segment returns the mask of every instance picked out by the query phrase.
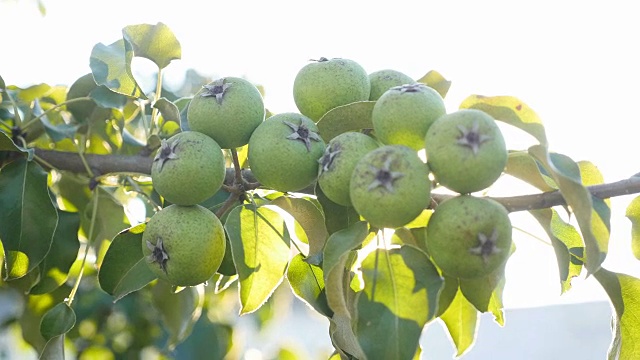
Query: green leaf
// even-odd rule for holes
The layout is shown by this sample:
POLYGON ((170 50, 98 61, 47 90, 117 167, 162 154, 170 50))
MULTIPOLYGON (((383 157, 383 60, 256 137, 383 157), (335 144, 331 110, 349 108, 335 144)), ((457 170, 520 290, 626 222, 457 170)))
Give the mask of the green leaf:
POLYGON ((358 131, 362 129, 369 129, 373 128, 371 116, 375 101, 360 101, 334 108, 323 115, 317 123, 321 138, 327 143, 333 138, 347 131, 358 131))
POLYGON ((90 244, 100 246, 102 241, 110 241, 121 231, 130 227, 122 204, 116 200, 112 194, 106 189, 99 185, 93 193, 89 204, 85 207, 83 215, 81 218, 81 227, 88 238, 91 228, 91 220, 93 207, 97 205, 97 210, 93 233, 92 237, 88 239, 90 244))
POLYGON ((594 202, 591 193, 583 186, 578 165, 565 155, 552 153, 548 153, 546 147, 535 145, 528 149, 530 153, 541 163, 554 179, 567 203, 571 208, 577 220, 585 245, 585 265, 589 273, 593 273, 599 269, 606 256, 609 241, 608 220, 607 207, 600 202, 594 202), (605 221, 604 227, 601 222, 605 221))
POLYGON ((57 209, 58 215, 58 224, 55 231, 52 244, 48 254, 39 266, 41 279, 30 291, 31 294, 42 294, 50 292, 62 285, 67 280, 70 269, 77 257, 80 246, 78 235, 80 220, 79 213, 68 212, 57 209))
POLYGON ((152 290, 154 307, 160 312, 165 329, 169 332, 169 338, 167 342, 167 347, 171 352, 175 346, 183 341, 190 335, 194 325, 201 315, 204 302, 204 289, 202 285, 184 288, 182 291, 175 293, 172 289, 172 285, 165 281, 159 280, 152 290))
POLYGON ((45 83, 41 83, 39 84, 33 85, 23 89, 15 86, 9 86, 9 89, 17 91, 17 97, 25 103, 29 103, 35 100, 43 97, 47 95, 51 90, 51 86, 45 83))
POLYGON ((42 318, 40 325, 40 332, 47 341, 57 336, 63 335, 70 331, 75 326, 76 318, 75 312, 65 302, 61 302, 46 312, 42 318))
POLYGON ((631 223, 631 239, 632 251, 635 257, 640 260, 640 196, 636 196, 627 207, 626 212, 626 216, 631 223))
POLYGON ((0 218, 0 234, 5 254, 5 280, 20 278, 35 268, 44 259, 50 248, 58 221, 57 212, 49 193, 47 185, 47 174, 37 163, 21 158, 3 167, 0 172, 0 213, 4 214, 0 218))
POLYGON ((444 323, 448 331, 456 349, 455 358, 459 357, 469 350, 474 343, 479 321, 479 314, 475 308, 464 296, 459 290, 455 297, 445 312, 439 317, 444 323))
POLYGON ((180 113, 176 105, 167 99, 165 98, 161 98, 154 102, 153 107, 159 110, 165 122, 170 121, 175 122, 179 124, 180 122, 180 113))
MULTIPOLYGON (((87 73, 76 80, 69 88, 66 97, 67 101, 79 98, 88 97, 91 91, 98 87, 91 73, 87 73)), ((73 102, 66 105, 68 111, 71 112, 74 118, 77 123, 86 123, 96 108, 96 103, 88 99, 86 100, 73 102)))
POLYGON ((291 259, 287 272, 287 278, 292 289, 295 295, 310 306, 323 315, 329 317, 333 316, 333 312, 328 306, 326 297, 323 272, 320 267, 305 262, 304 258, 302 254, 298 254, 291 259))
MULTIPOLYGON (((59 142, 65 139, 74 139, 78 126, 74 124, 66 124, 54 125, 49 121, 47 116, 45 115, 40 117, 40 121, 43 125, 46 132, 53 142, 59 142)), ((37 98, 33 104, 33 115, 38 116, 42 115, 43 111, 37 98)))
POLYGON ((38 359, 49 360, 65 360, 64 343, 64 335, 60 335, 50 339, 46 343, 43 350, 40 355, 38 359))
POLYGON ((538 163, 527 151, 514 151, 509 153, 505 173, 524 181, 529 184, 544 192, 557 190, 557 186, 552 178, 542 172, 538 163))
POLYGON ((91 97, 97 105, 105 110, 110 109, 123 109, 127 102, 127 96, 118 93, 111 90, 106 86, 102 85, 96 87, 89 93, 89 97, 91 97))
POLYGON ((132 49, 126 49, 126 43, 123 38, 109 45, 99 43, 94 46, 91 53, 90 62, 90 66, 95 80, 98 85, 104 85, 113 91, 134 98, 146 98, 133 76, 131 68, 131 62, 133 55, 132 49))
POLYGON ((571 287, 571 282, 573 278, 579 276, 582 270, 583 264, 584 245, 581 237, 578 231, 570 224, 561 219, 558 213, 553 209, 542 209, 529 211, 543 227, 550 239, 556 255, 558 265, 561 284, 561 293, 567 292, 571 287))
POLYGON ((299 198, 295 198, 288 196, 281 196, 270 203, 277 206, 285 211, 292 216, 303 229, 309 246, 309 250, 306 261, 314 265, 319 265, 322 260, 322 251, 329 236, 324 221, 324 216, 317 206, 307 199, 299 198))
POLYGON ((126 295, 140 289, 156 278, 156 275, 151 271, 146 263, 142 250, 142 237, 146 224, 139 224, 120 233, 113 239, 105 255, 98 274, 99 284, 102 290, 115 297, 114 301, 117 301, 126 295))
POLYGON ((123 38, 131 44, 135 56, 146 58, 152 61, 161 69, 165 68, 173 60, 181 58, 181 47, 179 42, 168 26, 160 22, 155 25, 143 24, 126 26, 123 30, 123 38))
POLYGON ((487 113, 497 120, 502 121, 523 130, 537 139, 542 146, 547 146, 547 141, 546 134, 542 122, 534 111, 527 105, 515 97, 507 96, 502 96, 488 97, 480 95, 471 95, 464 100, 460 106, 461 109, 469 108, 481 110, 487 113))
POLYGON ((176 360, 209 359, 224 359, 227 353, 232 349, 233 329, 230 325, 218 323, 212 323, 204 313, 194 325, 192 333, 186 340, 177 346, 174 353, 176 360))
POLYGON ((442 98, 445 98, 451 85, 451 81, 447 80, 438 72, 434 70, 431 70, 422 77, 416 81, 420 83, 423 83, 436 90, 440 94, 442 98))
POLYGON ((315 194, 319 203, 321 205, 324 216, 326 228, 329 234, 332 234, 339 230, 344 229, 357 222, 360 221, 360 217, 353 207, 346 207, 335 203, 327 198, 322 191, 320 187, 316 183, 315 190, 315 194))
POLYGON ((436 268, 422 251, 410 246, 388 250, 378 249, 369 254, 363 262, 361 268, 365 286, 364 290, 357 295, 357 321, 355 332, 359 342, 368 359, 412 359, 417 350, 421 332, 426 323, 434 318, 437 310, 437 300, 444 283, 436 268))
POLYGON ((611 301, 615 311, 613 318, 613 338, 608 355, 608 359, 612 360, 623 359, 636 359, 640 357, 640 279, 624 274, 611 272, 601 267, 594 275, 598 281, 606 291, 611 301))
POLYGON ((364 221, 360 221, 351 225, 349 228, 337 231, 330 236, 325 246, 323 258, 323 270, 326 277, 333 269, 340 259, 351 251, 359 247, 366 238, 369 233, 368 223, 364 221))
POLYGON ((16 145, 13 141, 9 135, 1 131, 0 132, 0 151, 20 152, 28 154, 28 160, 30 161, 33 159, 34 151, 32 148, 24 149, 16 145))
POLYGON ((253 204, 235 207, 229 214, 225 226, 231 246, 235 266, 239 277, 240 297, 242 307, 241 314, 251 313, 259 308, 269 297, 282 280, 289 260, 290 252, 290 240, 284 220, 277 212, 264 206, 256 208, 253 204))

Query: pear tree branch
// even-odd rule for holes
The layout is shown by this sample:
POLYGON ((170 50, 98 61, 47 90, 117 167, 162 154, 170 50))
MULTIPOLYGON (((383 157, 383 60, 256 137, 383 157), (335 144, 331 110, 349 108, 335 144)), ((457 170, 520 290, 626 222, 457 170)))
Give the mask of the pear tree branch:
MULTIPOLYGON (((110 155, 84 154, 85 159, 90 168, 95 174, 104 175, 115 173, 136 173, 142 175, 149 175, 153 161, 152 157, 136 155, 110 155)), ((548 208, 555 206, 567 205, 560 191, 552 191, 543 193, 522 195, 507 197, 491 197, 502 204, 511 212, 548 208)), ((632 194, 640 193, 640 173, 629 178, 614 182, 586 187, 592 195, 604 199, 632 194)), ((86 173, 85 167, 80 156, 74 152, 64 152, 52 150, 35 149, 35 155, 57 169, 79 173, 86 173)), ((245 182, 246 190, 256 189, 259 185, 249 170, 242 170, 242 178, 245 182)), ((235 168, 228 168, 224 184, 232 187, 237 181, 235 168)), ((434 202, 439 203, 454 195, 432 193, 434 202)), ((314 188, 310 187, 301 192, 312 193, 314 188)))

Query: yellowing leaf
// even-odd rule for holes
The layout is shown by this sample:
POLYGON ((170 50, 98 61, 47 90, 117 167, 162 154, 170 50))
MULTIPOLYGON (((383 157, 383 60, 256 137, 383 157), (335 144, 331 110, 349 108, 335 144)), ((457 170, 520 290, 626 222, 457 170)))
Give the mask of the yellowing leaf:
POLYGON ((454 357, 459 357, 469 350, 474 343, 478 325, 479 325, 479 314, 472 304, 465 298, 462 292, 458 291, 452 302, 444 313, 440 317, 444 323, 457 350, 454 357))
POLYGON ((631 202, 628 206, 626 210, 626 217, 630 220, 632 227, 631 229, 632 251, 635 257, 640 260, 640 196, 636 196, 631 202))

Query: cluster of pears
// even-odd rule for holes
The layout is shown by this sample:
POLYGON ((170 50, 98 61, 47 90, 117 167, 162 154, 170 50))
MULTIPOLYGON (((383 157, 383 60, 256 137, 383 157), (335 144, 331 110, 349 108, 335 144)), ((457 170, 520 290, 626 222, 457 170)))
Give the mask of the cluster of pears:
POLYGON ((254 129, 264 121, 265 109, 262 96, 257 88, 247 80, 235 77, 226 77, 214 81, 204 86, 193 98, 188 109, 187 117, 189 130, 180 132, 162 141, 152 163, 151 176, 154 189, 170 205, 155 213, 147 223, 142 238, 142 249, 147 263, 155 274, 177 286, 192 286, 208 281, 219 268, 224 256, 226 243, 223 225, 214 213, 199 204, 214 195, 222 186, 226 173, 224 150, 246 145, 254 129))
MULTIPOLYGON (((427 225, 427 248, 435 263, 446 275, 467 279, 481 277, 494 271, 506 261, 511 248, 511 226, 506 209, 497 202, 470 194, 486 189, 500 177, 507 163, 507 149, 501 132, 494 118, 481 110, 465 109, 447 113, 443 99, 437 91, 396 70, 386 69, 368 74, 358 63, 348 59, 330 59, 322 58, 303 67, 296 76, 293 88, 295 102, 301 114, 316 122, 332 108, 358 101, 375 101, 371 116, 373 128, 370 133, 346 132, 330 140, 320 156, 316 151, 322 144, 314 126, 309 126, 317 146, 309 156, 319 160, 317 183, 327 198, 340 205, 351 206, 373 226, 380 228, 399 228, 416 219, 431 202, 432 176, 437 184, 458 194, 436 207, 427 225), (426 155, 426 162, 417 154, 423 149, 426 155)), ((310 159, 309 170, 286 173, 295 175, 313 172, 310 159)))

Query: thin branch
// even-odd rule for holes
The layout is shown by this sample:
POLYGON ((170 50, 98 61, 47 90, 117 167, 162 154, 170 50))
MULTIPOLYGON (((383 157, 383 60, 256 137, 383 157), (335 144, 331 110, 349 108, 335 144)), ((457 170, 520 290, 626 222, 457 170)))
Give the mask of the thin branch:
MULTIPOLYGON (((149 175, 153 158, 134 155, 107 155, 85 154, 85 158, 90 168, 102 175, 113 173, 133 173, 149 175)), ((508 197, 491 197, 501 203, 511 212, 548 208, 554 206, 567 205, 560 191, 558 191, 508 197)), ((79 155, 74 152, 64 152, 51 150, 35 149, 35 155, 60 170, 65 170, 78 173, 87 173, 79 155)), ((586 187, 594 196, 604 199, 632 194, 640 193, 640 176, 633 176, 627 179, 605 184, 586 187)), ((257 184, 249 169, 242 169, 242 177, 250 185, 246 190, 253 189, 257 184)), ((228 168, 224 183, 232 187, 237 178, 235 168, 228 168)), ((438 203, 454 195, 432 193, 433 202, 438 203)), ((300 192, 312 193, 312 186, 300 192)))

